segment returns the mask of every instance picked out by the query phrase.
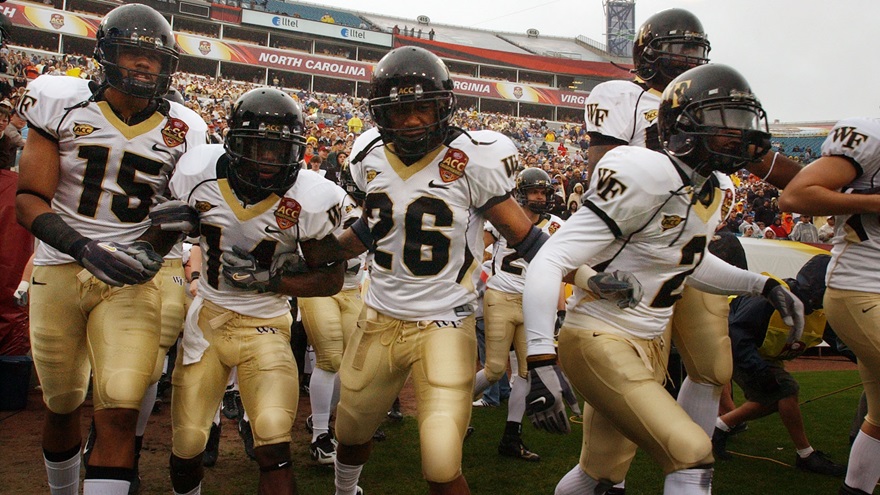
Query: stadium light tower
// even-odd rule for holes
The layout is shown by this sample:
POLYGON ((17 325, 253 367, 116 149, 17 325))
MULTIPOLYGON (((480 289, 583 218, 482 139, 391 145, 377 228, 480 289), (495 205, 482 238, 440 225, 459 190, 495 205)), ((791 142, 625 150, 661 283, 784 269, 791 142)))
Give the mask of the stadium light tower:
POLYGON ((621 57, 630 57, 632 53, 633 42, 635 34, 635 0, 604 0, 603 5, 606 17, 606 43, 608 51, 613 55, 621 57))

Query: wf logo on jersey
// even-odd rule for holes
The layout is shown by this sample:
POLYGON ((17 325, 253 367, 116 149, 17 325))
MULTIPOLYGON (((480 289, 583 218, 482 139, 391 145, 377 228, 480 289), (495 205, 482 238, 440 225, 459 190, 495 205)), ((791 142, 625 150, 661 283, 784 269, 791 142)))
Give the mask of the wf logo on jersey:
POLYGON ((861 133, 855 132, 856 128, 854 127, 840 127, 835 129, 833 135, 833 141, 841 143, 844 148, 853 149, 863 143, 868 139, 867 135, 861 133))
POLYGON ((210 41, 205 40, 201 40, 199 44, 199 51, 203 56, 207 56, 211 51, 212 47, 210 41))
POLYGON ((74 123, 73 132, 76 137, 82 137, 87 136, 100 129, 101 128, 96 128, 89 124, 74 123))
POLYGON ((597 193, 603 200, 607 201, 626 191, 628 187, 614 177, 615 171, 603 168, 597 170, 598 177, 597 182, 597 193))
POLYGON ((609 111, 605 109, 600 109, 598 104, 587 104, 586 107, 586 116, 587 120, 597 127, 601 127, 609 113, 609 111))
POLYGON ((458 149, 450 148, 439 164, 439 168, 440 178, 446 183, 452 182, 462 177, 465 168, 470 158, 462 151, 458 149))
POLYGON ((161 132, 165 144, 169 147, 175 147, 185 142, 185 138, 188 131, 188 125, 182 120, 175 118, 170 118, 161 132))
POLYGON ((287 229, 297 224, 302 207, 298 202, 290 198, 283 197, 280 202, 278 207, 274 213, 277 224, 281 230, 287 229))
POLYGON ((200 213, 204 213, 216 207, 216 205, 214 205, 206 201, 197 201, 195 205, 195 209, 200 213))
POLYGON ((65 22, 63 15, 55 13, 50 16, 50 24, 54 29, 59 30, 64 26, 65 22))
POLYGON ((671 215, 663 214, 661 221, 661 227, 664 231, 672 229, 680 225, 683 220, 683 218, 677 215, 671 215))
POLYGON ((374 170, 368 170, 366 173, 366 179, 367 183, 369 183, 373 181, 379 173, 380 172, 378 172, 374 170))

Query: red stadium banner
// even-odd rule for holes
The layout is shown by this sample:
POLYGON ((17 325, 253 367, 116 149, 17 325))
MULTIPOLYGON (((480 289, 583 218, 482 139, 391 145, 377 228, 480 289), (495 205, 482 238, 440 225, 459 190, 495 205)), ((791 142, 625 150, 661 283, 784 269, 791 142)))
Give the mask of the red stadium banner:
POLYGON ((9 1, 0 7, 1 12, 11 19, 13 24, 54 32, 90 38, 94 37, 102 18, 46 8, 32 4, 9 1))
POLYGON ((225 5, 218 3, 211 3, 210 15, 211 19, 215 20, 237 24, 241 24, 242 14, 242 10, 240 7, 225 5))

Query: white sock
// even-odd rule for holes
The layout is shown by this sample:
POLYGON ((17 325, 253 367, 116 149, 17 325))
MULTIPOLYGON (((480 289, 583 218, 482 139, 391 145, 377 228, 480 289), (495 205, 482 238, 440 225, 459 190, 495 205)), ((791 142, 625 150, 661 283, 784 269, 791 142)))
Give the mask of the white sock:
POLYGON ((558 483, 555 488, 554 495, 579 495, 596 493, 596 489, 600 484, 598 480, 593 479, 582 470, 579 465, 575 465, 558 483))
POLYGON ((335 463, 335 479, 336 495, 355 495, 360 474, 364 465, 347 465, 339 462, 338 457, 335 463))
POLYGON ((721 430, 726 432, 730 432, 731 431, 731 427, 726 424, 726 423, 722 421, 721 417, 717 417, 715 423, 715 427, 721 430))
POLYGON ((508 403, 508 412, 507 421, 522 422, 526 407, 526 398, 530 390, 530 382, 516 374, 511 387, 511 391, 508 403))
POLYGON ((509 351, 509 360, 511 372, 511 376, 509 376, 511 384, 513 380, 513 376, 517 375, 518 371, 518 360, 515 351, 509 351))
POLYGON ((329 420, 331 413, 333 391, 336 373, 317 368, 313 371, 310 382, 309 395, 312 413, 313 429, 312 442, 316 441, 317 437, 322 434, 328 432, 329 428, 329 420))
POLYGON ((666 476, 664 484, 664 495, 711 495, 711 485, 713 473, 713 469, 709 468, 707 469, 685 469, 672 472, 666 476))
POLYGON ((814 449, 810 446, 806 447, 808 448, 802 449, 797 449, 797 453, 799 457, 804 458, 806 458, 814 452, 814 449))
POLYGON ((851 449, 845 482, 849 487, 859 489, 868 493, 872 493, 880 477, 880 440, 874 438, 859 430, 851 449))
POLYGON ((718 412, 722 387, 709 384, 698 383, 687 377, 683 382, 680 389, 677 400, 678 404, 686 411, 693 421, 699 425, 710 438, 713 433, 718 412))
POLYGON ((246 409, 245 409, 242 415, 242 420, 246 422, 249 422, 249 416, 246 409))
POLYGON ((613 488, 625 489, 625 480, 621 482, 614 485, 613 488))
POLYGON ((304 363, 304 373, 312 374, 316 368, 316 360, 314 351, 312 345, 307 347, 306 359, 304 363))
POLYGON ((201 493, 201 484, 198 485, 198 486, 191 490, 187 492, 183 493, 179 493, 175 491, 174 490, 174 495, 200 495, 201 493))
POLYGON ((475 376, 474 389, 474 397, 476 398, 492 385, 486 377, 485 369, 482 369, 477 372, 475 376))
POLYGON ((78 451, 74 456, 67 460, 59 462, 52 462, 44 459, 50 491, 52 495, 79 495, 79 480, 81 464, 81 453, 78 451))
POLYGON ((147 388, 141 403, 136 430, 136 436, 144 436, 145 429, 156 401, 157 394, 158 382, 154 382, 147 388))
POLYGON ((126 480, 106 479, 85 479, 83 487, 83 495, 127 495, 130 487, 130 482, 126 480))

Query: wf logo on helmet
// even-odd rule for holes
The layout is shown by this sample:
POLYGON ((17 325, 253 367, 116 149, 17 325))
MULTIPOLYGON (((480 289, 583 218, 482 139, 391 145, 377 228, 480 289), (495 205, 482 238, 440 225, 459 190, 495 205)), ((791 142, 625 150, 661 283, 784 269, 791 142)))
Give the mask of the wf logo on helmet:
POLYGON ((446 183, 452 182, 462 177, 465 168, 470 158, 462 151, 458 149, 450 148, 439 164, 439 169, 440 178, 446 183))

